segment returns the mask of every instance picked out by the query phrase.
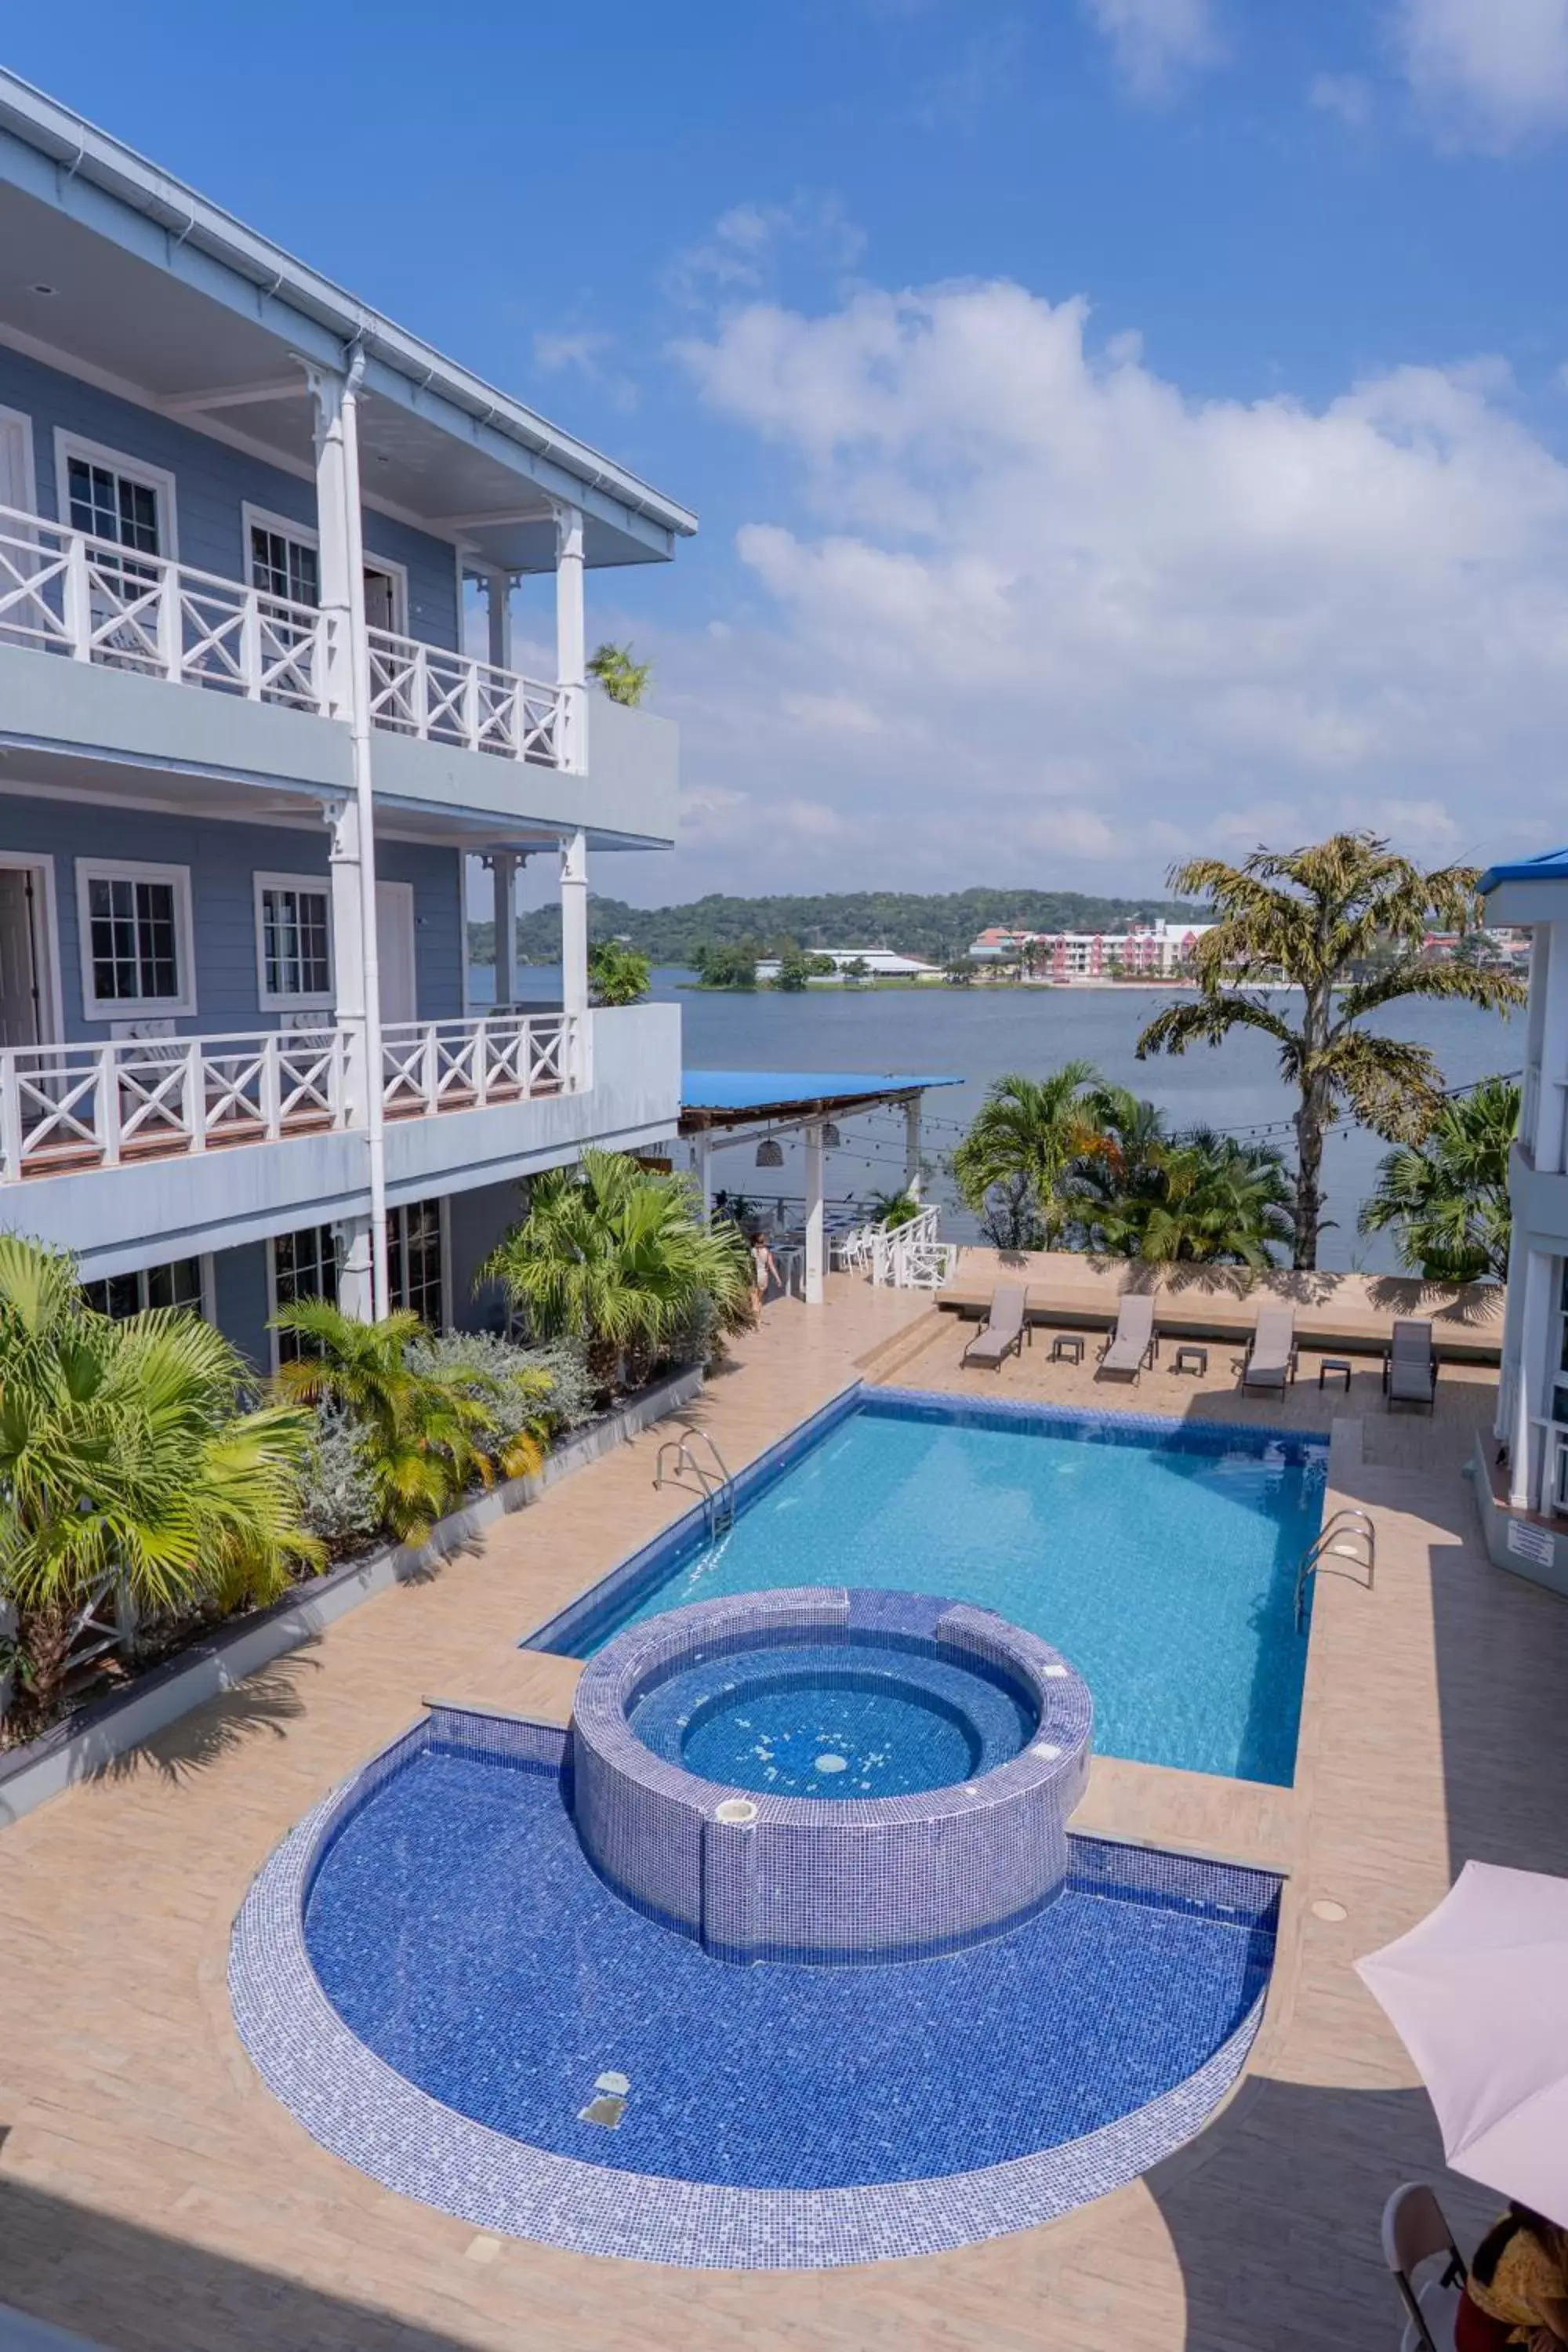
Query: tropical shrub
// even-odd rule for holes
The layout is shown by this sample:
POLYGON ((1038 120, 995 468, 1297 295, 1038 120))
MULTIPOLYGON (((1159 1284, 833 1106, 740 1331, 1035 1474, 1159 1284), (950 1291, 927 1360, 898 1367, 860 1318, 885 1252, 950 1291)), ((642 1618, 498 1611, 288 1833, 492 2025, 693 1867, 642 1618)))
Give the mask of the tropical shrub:
POLYGON ((479 1279, 499 1281, 541 1337, 574 1337, 585 1345, 591 1376, 599 1393, 609 1391, 623 1369, 634 1379, 645 1374, 708 1299, 717 1331, 743 1328, 750 1320, 752 1270, 743 1239, 728 1219, 708 1223, 688 1179, 646 1169, 626 1156, 589 1149, 577 1166, 550 1171, 532 1182, 526 1217, 500 1244, 479 1279))
POLYGON ((323 1300, 301 1300, 280 1310, 275 1328, 294 1333, 302 1352, 279 1369, 279 1382, 283 1396, 296 1402, 335 1408, 359 1429, 381 1522, 402 1541, 424 1541, 432 1522, 476 1484, 489 1486, 498 1468, 510 1477, 537 1469, 543 1455, 538 1437, 526 1432, 503 1439, 495 1423, 502 1386, 473 1365, 415 1369, 409 1351, 426 1329, 416 1314, 402 1310, 374 1322, 361 1322, 323 1300))
POLYGON ((874 1195, 871 1205, 871 1220, 885 1230, 891 1230, 911 1222, 921 1214, 921 1203, 914 1194, 906 1190, 898 1192, 874 1195))
POLYGON ((1510 1080, 1497 1076, 1445 1104, 1421 1146, 1400 1146, 1380 1162, 1378 1187, 1360 1211, 1362 1232, 1393 1231, 1404 1264, 1427 1279, 1463 1282, 1491 1276, 1506 1280, 1511 1234, 1508 1159, 1520 1118, 1521 1089, 1510 1080))
POLYGON ((599 646, 585 665, 587 675, 596 680, 610 699, 631 708, 639 705, 651 681, 653 673, 651 662, 636 663, 630 645, 622 646, 607 641, 599 646))
POLYGON ((336 1407, 325 1406, 317 1409, 307 1460, 302 1508, 303 1522, 336 1558, 368 1542, 382 1531, 382 1508, 364 1429, 336 1407))
POLYGON ((651 983, 651 967, 648 958, 621 941, 613 940, 595 942, 588 956, 588 977, 595 1004, 605 1008, 639 1003, 648 995, 651 983))
MULTIPOLYGON (((476 1434, 476 1444, 497 1466, 514 1475, 509 1465, 519 1442, 543 1456, 554 1415, 551 1409, 554 1381, 549 1370, 532 1360, 529 1352, 488 1333, 456 1332, 438 1337, 425 1332, 408 1347, 406 1361, 416 1377, 456 1386, 478 1402, 486 1416, 484 1425, 476 1434)), ((523 1463, 524 1473, 539 1466, 536 1460, 523 1463)))
POLYGON ((982 1108, 952 1157, 953 1172, 963 1199, 984 1220, 992 1204, 992 1193, 1010 1188, 997 1206, 1016 1225, 1024 1215, 1040 1231, 1040 1242, 1026 1245, 1051 1247, 1073 1217, 1073 1181, 1080 1161, 1099 1145, 1103 1133, 1103 1085, 1089 1062, 1074 1059, 1043 1081, 1011 1073, 993 1082, 982 1108))
POLYGON ((21 1727, 34 1729, 59 1712, 72 1643, 82 1618, 117 1591, 143 1617, 179 1615, 199 1608, 221 1612, 277 1597, 299 1570, 321 1566, 325 1552, 302 1522, 300 1487, 310 1439, 310 1416, 279 1405, 247 1411, 248 1371, 240 1356, 212 1326, 182 1310, 154 1310, 118 1322, 86 1306, 73 1259, 14 1235, 0 1235, 0 1591, 16 1609, 21 1727))
POLYGON ((757 955, 753 948, 720 944, 700 946, 692 955, 692 965, 703 987, 752 990, 757 986, 757 955))

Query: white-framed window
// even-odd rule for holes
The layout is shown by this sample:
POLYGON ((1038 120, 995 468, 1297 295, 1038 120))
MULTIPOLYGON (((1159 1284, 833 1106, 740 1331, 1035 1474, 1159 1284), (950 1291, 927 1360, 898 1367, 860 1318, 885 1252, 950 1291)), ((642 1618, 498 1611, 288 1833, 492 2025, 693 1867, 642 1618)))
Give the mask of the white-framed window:
MULTIPOLYGON (((269 1283, 273 1316, 283 1307, 304 1299, 321 1299, 334 1306, 338 1301, 339 1272, 335 1228, 328 1223, 274 1235, 268 1243, 269 1283)), ((300 1339, 290 1331, 271 1331, 275 1364, 296 1360, 304 1350, 300 1339)))
POLYGON ((203 1255, 82 1284, 81 1288, 88 1304, 100 1313, 121 1320, 151 1308, 182 1308, 214 1321, 212 1257, 203 1255))
POLYGON ((110 447, 84 440, 58 427, 55 434, 58 512, 62 522, 143 555, 177 556, 174 478, 171 472, 110 447))
POLYGON ((261 1010, 330 1009, 333 1002, 331 884, 322 877, 258 872, 254 877, 258 1002, 261 1010))
POLYGON ((248 583, 263 593, 315 608, 321 604, 319 535, 311 529, 245 502, 242 509, 248 583))
POLYGON ((447 1202, 438 1198, 388 1210, 388 1292, 392 1307, 414 1310, 433 1332, 440 1333, 448 1324, 446 1275, 448 1255, 446 1245, 447 1202))
POLYGON ((90 1020, 146 1013, 189 1014, 196 1010, 189 868, 141 863, 79 858, 76 864, 84 1017, 90 1020))

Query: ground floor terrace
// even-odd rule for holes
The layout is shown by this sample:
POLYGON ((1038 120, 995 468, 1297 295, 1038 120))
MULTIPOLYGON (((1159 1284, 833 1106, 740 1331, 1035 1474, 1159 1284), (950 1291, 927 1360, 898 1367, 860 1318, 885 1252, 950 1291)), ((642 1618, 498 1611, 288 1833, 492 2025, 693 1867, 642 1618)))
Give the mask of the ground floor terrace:
POLYGON ((1323 1579, 1315 1611, 1297 1778, 1290 1790, 1100 1759, 1075 1826, 1279 1867, 1289 1873, 1268 2011, 1238 2089, 1199 2137, 1140 2179, 1050 2225, 936 2256, 825 2272, 699 2272, 589 2259, 496 2236, 395 2195, 319 2147, 263 2090, 232 2027, 225 1984, 230 1927, 253 1875, 300 1816, 437 1697, 562 1716, 578 1671, 572 1659, 518 1650, 518 1638, 673 1519, 688 1499, 651 1486, 658 1429, 552 1488, 434 1577, 372 1601, 301 1651, 0 1837, 0 1950, 7 2026, 0 2047, 0 2300, 126 2352, 312 2346, 358 2352, 444 2352, 447 2347, 872 2347, 915 2344, 1012 2352, 1300 2352, 1397 2341, 1398 2308, 1378 2253, 1379 2210, 1398 2179, 1430 2176, 1468 2242, 1493 2200, 1444 2171, 1431 2111, 1405 2055, 1351 1966, 1429 1910, 1466 1858, 1568 1872, 1568 1744, 1562 1736, 1568 1604, 1487 1564, 1462 1465, 1493 1411, 1492 1371, 1446 1367, 1432 1418, 1386 1414, 1374 1360, 1320 1391, 1312 1350, 1284 1401, 1237 1397, 1233 1350, 1216 1342, 1201 1374, 1158 1365, 1130 1392, 1050 1357, 1047 1331, 998 1374, 959 1370, 963 1331, 927 1300, 837 1276, 820 1311, 780 1300, 690 1412, 737 1468, 858 1375, 909 1385, 1332 1431, 1329 1498, 1359 1504, 1377 1523, 1376 1582, 1323 1579))

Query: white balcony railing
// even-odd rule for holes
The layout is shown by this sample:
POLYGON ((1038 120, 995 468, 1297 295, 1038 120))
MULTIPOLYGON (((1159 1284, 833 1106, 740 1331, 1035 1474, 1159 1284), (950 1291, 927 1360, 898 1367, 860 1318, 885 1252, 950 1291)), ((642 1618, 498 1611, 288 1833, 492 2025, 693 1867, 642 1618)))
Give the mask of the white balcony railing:
POLYGON ((304 1033, 146 1040, 8 1049, 0 1052, 0 1181, 104 1169, 149 1159, 174 1157, 342 1127, 347 1123, 345 1098, 346 1032, 327 1028, 304 1033))
POLYGON ((428 1115, 449 1109, 467 1109, 562 1094, 574 1087, 575 1021, 564 1013, 526 1016, 514 1015, 383 1025, 384 1103, 387 1117, 428 1115))
POLYGON ((21 644, 87 662, 316 712, 326 711, 327 614, 159 556, 140 554, 110 541, 0 507, 0 643, 21 644))
MULTIPOLYGON (((205 1037, 142 1039, 0 1050, 0 1183, 91 1171, 362 1125, 350 1099, 350 1032, 329 1025, 295 1032, 205 1037)), ((387 1117, 417 1117, 556 1096, 580 1087, 579 1024, 572 1015, 552 1013, 395 1024, 383 1030, 384 1105, 387 1117)))
MULTIPOLYGON (((20 645, 90 663, 325 715, 330 712, 328 662, 331 614, 14 509, 0 507, 0 645, 20 645)), ((376 728, 557 769, 574 766, 574 695, 565 688, 378 629, 368 631, 371 715, 376 728)))
POLYGON ((368 632, 372 719, 377 727, 474 751, 556 767, 570 765, 568 737, 570 696, 557 685, 538 682, 476 659, 374 627, 368 632))

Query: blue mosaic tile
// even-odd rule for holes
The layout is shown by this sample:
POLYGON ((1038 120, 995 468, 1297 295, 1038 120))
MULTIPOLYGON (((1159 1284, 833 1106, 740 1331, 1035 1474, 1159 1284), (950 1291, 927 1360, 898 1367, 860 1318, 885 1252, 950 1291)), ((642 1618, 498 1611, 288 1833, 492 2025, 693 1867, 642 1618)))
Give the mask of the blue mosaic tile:
POLYGON ((565 1742, 559 1729, 444 1708, 308 1816, 257 1878, 236 1925, 229 1971, 236 2023, 264 2080, 316 2138, 389 2187, 484 2228, 584 2252, 710 2268, 813 2268, 939 2251, 1042 2222, 1129 2179, 1194 2134, 1241 2070, 1262 2011, 1278 1885, 1265 1876, 1105 1842, 1072 1839, 1069 1889, 1057 1907, 1012 1937, 945 1959, 888 1969, 730 1969, 621 1906, 582 1863, 556 1780, 565 1742), (622 2063, 632 2084, 621 2128, 605 2133, 578 2119, 597 2072, 622 2063), (757 2183, 744 2176, 778 2157, 814 2178, 757 2183), (1063 2005, 1068 1977, 1093 1992, 1089 2007, 1063 2005))

